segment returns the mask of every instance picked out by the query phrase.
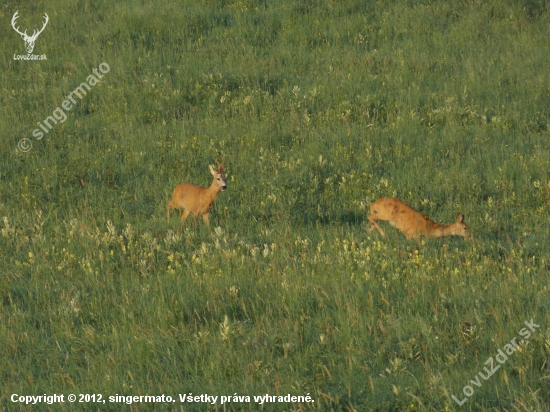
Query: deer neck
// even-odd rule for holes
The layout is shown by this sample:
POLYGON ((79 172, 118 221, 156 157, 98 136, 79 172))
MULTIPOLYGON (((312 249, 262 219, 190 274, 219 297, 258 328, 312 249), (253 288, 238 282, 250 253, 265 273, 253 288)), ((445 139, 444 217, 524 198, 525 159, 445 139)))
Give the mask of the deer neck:
POLYGON ((205 189, 205 192, 210 199, 214 200, 220 190, 220 186, 216 183, 215 179, 214 179, 209 187, 205 189))
POLYGON ((429 226, 428 235, 434 237, 443 237, 449 235, 450 226, 442 225, 433 221, 429 220, 429 226))

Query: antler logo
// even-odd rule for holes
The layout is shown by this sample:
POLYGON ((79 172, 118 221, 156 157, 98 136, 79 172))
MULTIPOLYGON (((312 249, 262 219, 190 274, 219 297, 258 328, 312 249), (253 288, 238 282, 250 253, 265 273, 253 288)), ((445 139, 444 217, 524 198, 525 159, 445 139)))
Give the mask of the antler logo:
POLYGON ((13 28, 17 33, 21 35, 21 36, 25 42, 25 46, 28 54, 32 53, 34 48, 36 39, 42 32, 45 28, 49 20, 48 14, 44 13, 45 20, 43 25, 40 30, 35 30, 31 36, 27 35, 27 31, 21 32, 17 26, 16 28, 16 20, 19 16, 18 15, 18 11, 16 11, 12 19, 11 24, 13 28))

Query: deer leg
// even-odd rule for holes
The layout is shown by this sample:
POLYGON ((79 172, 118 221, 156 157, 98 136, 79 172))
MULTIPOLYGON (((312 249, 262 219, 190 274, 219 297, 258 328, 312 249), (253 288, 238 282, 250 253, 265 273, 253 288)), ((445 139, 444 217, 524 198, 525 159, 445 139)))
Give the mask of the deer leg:
POLYGON ((384 236, 385 238, 385 234, 383 230, 377 225, 376 220, 377 220, 375 215, 371 213, 367 217, 370 223, 371 223, 371 227, 368 230, 368 232, 371 232, 376 229, 377 230, 379 231, 383 238, 384 236))
POLYGON ((183 225, 183 224, 185 220, 189 215, 190 214, 190 210, 186 209, 185 209, 182 214, 180 218, 180 221, 182 225, 183 225))
POLYGON ((209 224, 209 215, 210 214, 206 213, 202 215, 203 220, 207 227, 211 226, 209 224))

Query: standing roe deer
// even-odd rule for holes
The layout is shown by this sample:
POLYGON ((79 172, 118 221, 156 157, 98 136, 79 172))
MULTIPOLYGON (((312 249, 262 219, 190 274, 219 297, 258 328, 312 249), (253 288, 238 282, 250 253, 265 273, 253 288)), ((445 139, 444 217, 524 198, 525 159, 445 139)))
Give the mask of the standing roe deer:
POLYGON ((460 212, 457 216, 456 222, 448 225, 442 225, 435 222, 430 219, 400 200, 395 198, 381 198, 370 205, 370 213, 367 217, 372 226, 368 231, 378 230, 382 236, 386 236, 384 232, 375 221, 380 220, 387 221, 403 233, 407 239, 419 237, 421 235, 428 237, 439 237, 455 235, 467 238, 471 235, 468 227, 464 222, 464 214, 460 212))
POLYGON ((213 180, 211 184, 208 188, 201 187, 190 183, 183 183, 176 186, 173 192, 172 200, 167 202, 167 213, 168 221, 170 218, 170 208, 183 209, 180 220, 182 224, 192 211, 196 222, 201 214, 205 223, 209 227, 209 211, 220 190, 224 191, 227 188, 223 162, 216 169, 211 165, 209 165, 210 172, 213 176, 213 180))

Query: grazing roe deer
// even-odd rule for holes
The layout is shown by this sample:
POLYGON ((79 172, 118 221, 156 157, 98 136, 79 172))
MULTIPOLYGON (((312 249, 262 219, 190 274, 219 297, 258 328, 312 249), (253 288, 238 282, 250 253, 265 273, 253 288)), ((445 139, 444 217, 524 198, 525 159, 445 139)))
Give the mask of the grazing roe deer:
POLYGON ((190 183, 183 183, 176 186, 173 192, 172 200, 167 202, 167 213, 168 221, 170 218, 170 208, 183 209, 180 220, 182 224, 191 212, 193 211, 195 223, 201 214, 205 223, 209 227, 209 211, 220 190, 224 191, 227 187, 223 163, 215 169, 212 165, 209 165, 210 172, 213 176, 213 180, 211 184, 208 188, 201 187, 190 183))
POLYGON ((384 232, 375 221, 380 220, 387 221, 403 233, 407 239, 419 237, 421 235, 428 237, 440 237, 453 235, 468 238, 470 235, 469 227, 464 223, 464 214, 460 212, 457 216, 456 222, 448 225, 442 225, 435 222, 430 219, 400 200, 395 198, 381 198, 370 205, 370 213, 367 217, 372 226, 368 231, 378 230, 382 236, 386 236, 384 232))

